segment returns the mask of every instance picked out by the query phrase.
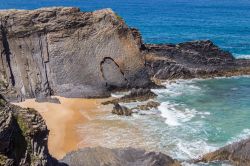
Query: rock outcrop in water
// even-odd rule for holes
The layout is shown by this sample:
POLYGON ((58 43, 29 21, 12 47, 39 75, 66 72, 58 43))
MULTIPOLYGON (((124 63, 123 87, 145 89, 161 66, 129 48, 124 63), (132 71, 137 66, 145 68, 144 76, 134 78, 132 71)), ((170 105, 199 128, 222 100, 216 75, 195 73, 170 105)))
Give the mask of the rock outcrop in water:
POLYGON ((132 30, 110 9, 106 9, 93 12, 80 12, 80 8, 44 8, 36 10, 8 10, 0 11, 0 49, 1 55, 0 66, 1 92, 10 98, 22 100, 26 98, 41 98, 52 95, 56 95, 70 97, 101 97, 109 95, 109 90, 114 88, 135 87, 142 87, 148 85, 150 81, 144 67, 144 58, 140 51, 140 45, 134 35, 132 30))
POLYGON ((159 44, 161 45, 149 44, 145 45, 144 54, 145 52, 146 62, 147 68, 151 77, 162 80, 171 79, 178 79, 203 78, 219 76, 230 76, 239 75, 250 74, 250 60, 238 60, 233 57, 231 53, 222 50, 211 42, 212 41, 206 40, 208 41, 197 41, 182 43, 176 45, 172 44, 159 44))
POLYGON ((97 148, 85 148, 85 149, 69 153, 62 160, 62 162, 67 164, 71 166, 77 166, 81 165, 86 166, 180 166, 180 163, 166 155, 161 153, 149 152, 143 151, 145 150, 140 150, 131 148, 119 149, 111 149, 99 147, 95 147, 97 148))
POLYGON ((246 139, 248 140, 242 140, 242 141, 231 144, 219 149, 214 152, 212 152, 203 156, 201 160, 198 160, 202 162, 221 161, 230 161, 233 165, 240 166, 250 166, 250 139, 246 139))
POLYGON ((123 106, 119 105, 121 104, 115 103, 112 111, 113 114, 121 115, 130 116, 132 115, 132 110, 127 108, 128 107, 123 106))

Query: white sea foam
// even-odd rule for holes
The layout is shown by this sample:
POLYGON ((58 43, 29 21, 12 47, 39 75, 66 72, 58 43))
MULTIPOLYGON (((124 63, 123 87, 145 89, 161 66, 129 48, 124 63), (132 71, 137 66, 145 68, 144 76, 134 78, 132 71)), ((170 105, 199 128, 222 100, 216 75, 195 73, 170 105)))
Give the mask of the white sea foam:
POLYGON ((178 154, 179 157, 185 159, 185 158, 194 159, 200 157, 205 154, 209 152, 213 151, 217 149, 217 147, 213 146, 207 144, 206 140, 198 139, 200 140, 193 140, 192 142, 190 141, 180 140, 177 144, 178 149, 180 150, 178 154), (196 156, 199 155, 201 156, 196 156))
POLYGON ((130 93, 129 91, 127 92, 119 92, 111 93, 111 97, 118 98, 120 98, 130 93))
POLYGON ((156 93, 159 97, 157 98, 175 97, 181 96, 181 95, 189 93, 188 94, 202 93, 203 91, 200 87, 194 84, 198 79, 187 80, 183 80, 179 79, 181 80, 169 81, 167 81, 162 84, 163 85, 167 88, 165 89, 152 89, 152 91, 156 93))
POLYGON ((238 135, 232 138, 228 143, 229 144, 234 143, 232 142, 236 142, 249 138, 250 136, 250 129, 243 129, 245 130, 241 130, 243 131, 238 135))
POLYGON ((162 102, 158 108, 161 113, 161 115, 164 119, 165 117, 165 123, 171 126, 177 126, 181 125, 181 124, 189 121, 197 115, 200 115, 201 117, 205 118, 206 115, 210 115, 210 112, 201 112, 197 111, 194 109, 182 108, 184 109, 177 109, 180 107, 185 107, 183 106, 178 104, 174 104, 167 101, 168 102, 162 102))
POLYGON ((250 54, 232 54, 236 57, 234 58, 241 59, 250 59, 250 54))

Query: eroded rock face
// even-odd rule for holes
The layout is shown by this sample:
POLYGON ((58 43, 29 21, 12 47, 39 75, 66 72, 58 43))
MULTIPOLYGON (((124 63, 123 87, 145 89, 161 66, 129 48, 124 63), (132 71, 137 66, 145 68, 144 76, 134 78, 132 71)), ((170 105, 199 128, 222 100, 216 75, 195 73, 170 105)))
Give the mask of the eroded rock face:
POLYGON ((0 48, 1 56, 0 69, 1 77, 7 89, 5 92, 11 97, 21 100, 25 98, 43 98, 44 96, 57 95, 69 97, 97 97, 110 95, 108 89, 110 86, 115 87, 127 87, 146 86, 150 81, 144 69, 144 59, 140 51, 140 46, 132 31, 112 10, 108 9, 92 12, 82 12, 77 8, 45 8, 31 11, 25 10, 14 10, 0 11, 0 15, 1 19, 0 24, 1 29, 0 38, 0 48), (14 97, 9 95, 9 92, 12 88, 16 90, 14 97))
POLYGON ((220 161, 224 161, 228 160, 229 161, 233 164, 237 166, 250 166, 250 139, 246 139, 248 140, 243 140, 239 142, 234 143, 226 146, 214 152, 204 155, 200 161, 203 162, 209 162, 218 160, 220 161))
POLYGON ((250 74, 250 60, 238 60, 233 57, 231 53, 222 50, 211 42, 212 41, 206 40, 208 41, 197 41, 182 43, 176 45, 170 44, 162 44, 158 45, 148 44, 144 51, 146 59, 146 63, 150 76, 156 79, 166 80, 167 79, 177 79, 181 78, 184 79, 200 77, 228 76, 250 74))
POLYGON ((52 158, 49 154, 47 145, 48 135, 48 130, 45 123, 40 114, 38 114, 35 110, 29 109, 25 109, 15 106, 9 104, 1 98, 0 109, 0 165, 12 166, 17 165, 47 166, 51 165, 56 165, 57 161, 52 158))
POLYGON ((111 149, 99 147, 95 147, 97 148, 87 148, 73 152, 70 153, 65 156, 62 160, 62 162, 67 164, 71 166, 77 166, 81 165, 88 166, 180 166, 180 164, 175 160, 174 160, 168 156, 161 153, 149 152, 143 151, 145 150, 140 150, 131 148, 119 149, 111 149))

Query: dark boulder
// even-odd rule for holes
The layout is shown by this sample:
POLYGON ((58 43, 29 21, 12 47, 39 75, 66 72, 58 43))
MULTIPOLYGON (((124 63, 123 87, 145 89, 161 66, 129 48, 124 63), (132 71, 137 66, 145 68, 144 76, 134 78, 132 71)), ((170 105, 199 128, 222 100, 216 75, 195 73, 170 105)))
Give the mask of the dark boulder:
POLYGON ((132 110, 131 110, 124 106, 122 106, 117 103, 115 104, 114 105, 112 112, 114 114, 120 115, 131 116, 132 114, 132 110))

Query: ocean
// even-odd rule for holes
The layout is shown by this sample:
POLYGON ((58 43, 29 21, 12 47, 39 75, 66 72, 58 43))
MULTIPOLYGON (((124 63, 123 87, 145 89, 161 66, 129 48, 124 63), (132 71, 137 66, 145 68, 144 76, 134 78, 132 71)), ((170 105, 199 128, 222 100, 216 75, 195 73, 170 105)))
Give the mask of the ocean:
MULTIPOLYGON (((121 117, 109 114, 98 117, 87 125, 77 127, 84 140, 95 146, 122 147, 131 146, 145 148, 148 150, 160 151, 180 160, 187 160, 192 158, 196 158, 206 153, 233 142, 250 137, 250 77, 244 76, 242 77, 208 79, 178 80, 174 82, 168 81, 164 83, 166 89, 156 90, 152 90, 158 94, 156 101, 160 102, 160 106, 156 109, 148 111, 143 111, 130 117, 121 117), (96 128, 95 134, 91 134, 88 128, 96 128)), ((37 1, 23 0, 0 0, 0 9, 33 9, 41 7, 56 6, 74 6, 79 7, 83 11, 91 11, 104 8, 111 8, 121 16, 126 21, 129 26, 138 28, 142 34, 144 42, 149 43, 175 43, 193 40, 204 39, 212 40, 216 44, 225 50, 230 51, 237 58, 241 57, 250 58, 250 0, 244 0, 163 0, 74 0, 41 0, 37 1)), ((140 103, 133 103, 123 104, 129 108, 140 103)), ((115 97, 120 94, 114 94, 115 97)))
MULTIPOLYGON (((80 126, 78 128, 83 138, 83 142, 87 142, 94 146, 96 145, 112 147, 110 148, 131 146, 134 147, 145 148, 148 150, 163 152, 182 161, 197 158, 205 154, 228 144, 250 137, 250 123, 249 119, 250 115, 250 76, 223 78, 209 79, 198 79, 170 81, 165 82, 166 89, 152 89, 159 96, 153 100, 162 104, 156 109, 152 109, 149 111, 141 111, 131 117, 124 117, 113 115, 108 113, 98 117, 92 121, 88 125, 80 126), (89 128, 95 128, 95 131, 90 132, 89 128)), ((120 103, 128 108, 132 108, 138 105, 144 104, 146 102, 135 102, 131 103, 120 103)), ((113 94, 114 98, 122 94, 113 94)))

